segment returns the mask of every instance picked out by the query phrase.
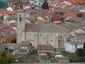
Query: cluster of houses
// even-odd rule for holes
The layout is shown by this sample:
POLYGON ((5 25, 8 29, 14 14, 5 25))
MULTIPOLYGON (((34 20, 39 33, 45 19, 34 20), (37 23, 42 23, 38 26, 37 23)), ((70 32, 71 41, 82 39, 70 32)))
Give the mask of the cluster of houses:
MULTIPOLYGON (((1 22, 0 27, 0 37, 1 43, 12 43, 10 42, 14 39, 16 39, 18 44, 22 43, 23 41, 27 41, 31 42, 34 47, 37 48, 41 49, 43 45, 43 47, 44 47, 43 52, 46 51, 50 51, 47 49, 52 48, 51 50, 52 52, 54 47, 55 48, 64 49, 65 51, 70 52, 76 52, 74 51, 78 48, 82 48, 85 40, 85 9, 85 1, 83 0, 49 0, 47 1, 49 6, 49 10, 44 9, 40 8, 44 1, 40 0, 26 0, 24 1, 29 3, 22 3, 22 8, 20 8, 17 10, 11 7, 11 4, 10 7, 4 10, 1 9, 0 12, 0 18, 1 22), (45 49, 44 45, 45 46, 49 47, 48 48, 45 49)), ((9 1, 13 2, 12 0, 9 1)))

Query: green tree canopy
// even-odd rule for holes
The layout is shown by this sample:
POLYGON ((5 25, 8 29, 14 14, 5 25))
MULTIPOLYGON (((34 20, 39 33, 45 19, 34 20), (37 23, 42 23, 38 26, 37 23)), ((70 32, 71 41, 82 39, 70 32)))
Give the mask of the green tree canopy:
POLYGON ((83 45, 83 49, 85 52, 85 41, 83 45))
POLYGON ((12 60, 10 56, 9 56, 7 51, 0 51, 0 64, 11 64, 12 60))
POLYGON ((47 1, 45 0, 43 4, 42 5, 42 9, 48 9, 49 11, 49 7, 47 1))
POLYGON ((13 43, 17 43, 16 40, 17 39, 14 39, 10 42, 13 43))
POLYGON ((79 57, 83 57, 84 55, 84 50, 81 48, 76 50, 76 55, 79 57))

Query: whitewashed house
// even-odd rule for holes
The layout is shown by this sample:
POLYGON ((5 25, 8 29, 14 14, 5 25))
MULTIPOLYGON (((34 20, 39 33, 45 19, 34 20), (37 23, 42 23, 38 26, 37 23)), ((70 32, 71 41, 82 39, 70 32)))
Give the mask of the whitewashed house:
POLYGON ((68 41, 69 42, 65 43, 65 48, 66 52, 74 53, 78 48, 83 48, 83 45, 85 41, 85 31, 84 31, 80 29, 73 31, 69 37, 68 36, 68 41))

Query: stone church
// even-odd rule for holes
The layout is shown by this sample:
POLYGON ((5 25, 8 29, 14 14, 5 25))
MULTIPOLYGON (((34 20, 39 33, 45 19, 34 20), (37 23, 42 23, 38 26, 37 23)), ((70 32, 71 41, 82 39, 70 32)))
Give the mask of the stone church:
POLYGON ((37 47, 39 45, 46 45, 50 44, 51 45, 55 48, 64 48, 64 44, 66 40, 66 37, 67 33, 59 27, 59 24, 57 27, 53 26, 50 24, 25 24, 24 19, 25 21, 24 17, 24 13, 17 13, 17 20, 18 18, 17 25, 17 43, 21 43, 23 41, 27 41, 31 42, 33 46, 37 47))

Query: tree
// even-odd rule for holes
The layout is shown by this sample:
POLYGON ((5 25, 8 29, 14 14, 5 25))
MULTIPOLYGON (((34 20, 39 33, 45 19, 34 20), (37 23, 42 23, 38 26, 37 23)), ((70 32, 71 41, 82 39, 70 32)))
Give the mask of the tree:
POLYGON ((49 11, 49 7, 47 1, 45 0, 43 4, 42 5, 42 9, 48 9, 49 11))
POLYGON ((85 41, 83 45, 83 49, 85 52, 85 41))
POLYGON ((7 51, 1 51, 0 54, 0 64, 11 64, 12 60, 10 56, 8 55, 7 51))
POLYGON ((37 49, 33 48, 35 47, 33 45, 30 50, 28 51, 30 51, 30 55, 37 54, 37 49))
POLYGON ((79 57, 83 57, 84 55, 84 50, 81 48, 76 50, 76 55, 79 57))

